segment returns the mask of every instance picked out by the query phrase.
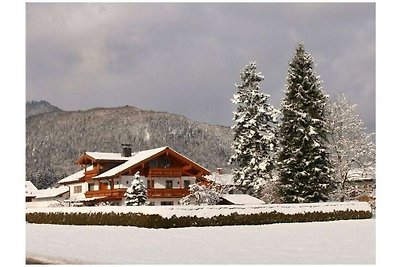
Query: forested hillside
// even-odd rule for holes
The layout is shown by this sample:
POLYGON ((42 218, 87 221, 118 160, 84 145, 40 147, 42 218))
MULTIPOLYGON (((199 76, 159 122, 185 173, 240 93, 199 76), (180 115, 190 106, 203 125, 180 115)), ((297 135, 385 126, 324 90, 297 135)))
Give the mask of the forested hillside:
POLYGON ((228 169, 228 160, 231 154, 232 133, 231 128, 192 121, 182 116, 162 112, 146 111, 128 106, 116 108, 98 108, 85 111, 68 111, 47 112, 27 117, 26 122, 26 179, 31 181, 39 188, 45 188, 52 185, 62 178, 78 170, 74 162, 84 151, 121 152, 121 143, 131 143, 133 152, 163 146, 168 146, 199 163, 212 171, 219 167, 228 169))

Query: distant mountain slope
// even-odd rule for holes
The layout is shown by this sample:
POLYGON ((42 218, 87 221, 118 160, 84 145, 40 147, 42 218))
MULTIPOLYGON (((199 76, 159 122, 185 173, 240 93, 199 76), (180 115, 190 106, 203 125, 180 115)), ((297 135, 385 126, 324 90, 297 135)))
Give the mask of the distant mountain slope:
POLYGON ((121 152, 121 143, 131 143, 133 152, 163 146, 168 146, 192 159, 212 171, 218 167, 229 168, 227 163, 231 153, 230 147, 233 136, 230 128, 192 121, 182 116, 161 112, 145 111, 132 107, 126 106, 118 108, 99 108, 83 111, 46 112, 35 116, 26 117, 26 179, 31 181, 39 188, 44 188, 53 184, 65 176, 78 170, 74 162, 84 151, 121 152))
POLYGON ((36 115, 49 112, 57 112, 62 111, 61 109, 57 107, 52 105, 46 101, 42 100, 38 101, 30 101, 26 102, 26 118, 36 115))

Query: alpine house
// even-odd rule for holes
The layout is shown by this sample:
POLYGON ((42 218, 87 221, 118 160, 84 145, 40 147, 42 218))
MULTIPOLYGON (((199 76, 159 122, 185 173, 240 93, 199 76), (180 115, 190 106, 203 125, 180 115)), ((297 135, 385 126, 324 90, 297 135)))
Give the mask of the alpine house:
POLYGON ((168 147, 163 147, 147 150, 132 153, 130 144, 123 144, 122 153, 86 152, 77 159, 75 163, 83 169, 57 182, 62 185, 67 185, 70 189, 70 198, 67 200, 75 205, 83 205, 88 206, 108 202, 114 205, 125 205, 125 200, 124 193, 130 186, 135 174, 139 172, 141 178, 147 186, 147 194, 149 205, 176 205, 181 198, 189 194, 189 185, 196 183, 208 183, 204 176, 209 175, 210 171, 172 149, 168 147))

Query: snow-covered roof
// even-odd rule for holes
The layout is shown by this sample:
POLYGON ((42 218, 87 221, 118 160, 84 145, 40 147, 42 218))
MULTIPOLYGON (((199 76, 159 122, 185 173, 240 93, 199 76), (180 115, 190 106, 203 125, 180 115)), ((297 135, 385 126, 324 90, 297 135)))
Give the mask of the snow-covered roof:
POLYGON ((234 175, 232 174, 223 174, 213 173, 204 177, 210 181, 217 183, 215 184, 226 185, 236 185, 236 183, 234 181, 234 175))
POLYGON ((55 197, 65 193, 69 191, 69 187, 67 186, 61 186, 57 188, 50 188, 39 190, 38 189, 36 197, 37 199, 42 198, 46 198, 55 197))
POLYGON ((35 197, 37 194, 38 189, 35 186, 31 181, 26 181, 25 184, 25 196, 28 197, 35 197))
POLYGON ((174 152, 183 158, 184 158, 195 165, 196 165, 205 170, 209 173, 211 173, 211 171, 210 171, 203 166, 202 166, 188 158, 180 153, 174 150, 173 150, 174 152))
POLYGON ((159 153, 169 147, 159 147, 161 148, 151 149, 133 153, 131 157, 129 157, 127 161, 122 164, 111 169, 101 174, 94 177, 92 178, 104 178, 113 176, 123 171, 128 168, 129 168, 150 157, 159 153))
POLYGON ((252 205, 265 204, 265 202, 261 200, 246 194, 225 194, 220 197, 230 202, 235 205, 252 205))
POLYGON ((119 160, 124 161, 129 159, 131 157, 125 157, 120 154, 122 153, 116 153, 98 152, 85 152, 85 154, 95 159, 96 160, 119 160))
MULTIPOLYGON (((156 148, 132 153, 132 157, 124 157, 117 153, 90 152, 86 152, 83 154, 98 160, 114 160, 118 159, 126 161, 119 165, 92 178, 97 179, 112 177, 141 162, 167 149, 170 149, 170 151, 177 154, 188 161, 192 164, 201 168, 209 173, 207 169, 194 162, 181 154, 173 150, 167 146, 156 148)), ((84 169, 77 172, 60 180, 58 183, 61 184, 69 183, 78 181, 85 176, 84 169)), ((92 170, 94 166, 89 166, 86 170, 92 170)))
POLYGON ((371 180, 375 179, 374 175, 371 173, 366 172, 361 169, 357 168, 358 169, 353 169, 348 172, 348 180, 351 181, 356 181, 371 180))
MULTIPOLYGON (((77 181, 85 176, 85 171, 84 169, 75 173, 64 178, 57 182, 60 184, 66 183, 73 182, 77 181)), ((87 171, 88 169, 89 171, 93 169, 93 168, 92 164, 91 166, 87 167, 87 171)))

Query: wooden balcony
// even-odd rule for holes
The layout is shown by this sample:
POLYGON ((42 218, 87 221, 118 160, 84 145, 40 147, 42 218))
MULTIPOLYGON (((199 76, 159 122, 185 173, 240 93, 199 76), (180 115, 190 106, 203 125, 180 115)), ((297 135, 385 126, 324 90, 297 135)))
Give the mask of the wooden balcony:
POLYGON ((182 173, 182 169, 180 168, 150 168, 149 171, 149 176, 154 177, 181 177, 182 173))
MULTIPOLYGON (((189 194, 189 189, 180 188, 174 189, 166 189, 162 188, 158 189, 159 188, 155 189, 147 189, 147 194, 148 198, 180 198, 185 196, 189 194)), ((86 198, 99 197, 104 197, 116 199, 122 199, 126 190, 125 188, 120 188, 122 189, 104 190, 86 191, 85 196, 86 198)))
POLYGON ((111 189, 103 190, 88 191, 85 193, 85 197, 87 198, 96 197, 106 197, 119 198, 123 198, 126 190, 125 188, 120 188, 122 189, 115 189, 109 190, 111 189))
POLYGON ((99 170, 95 169, 91 170, 87 170, 85 173, 85 181, 87 180, 91 180, 92 178, 93 177, 99 174, 99 170))
POLYGON ((182 188, 181 190, 180 188, 174 189, 163 189, 165 188, 156 189, 152 188, 154 189, 147 189, 147 194, 148 198, 180 198, 185 196, 189 194, 189 189, 182 188))

